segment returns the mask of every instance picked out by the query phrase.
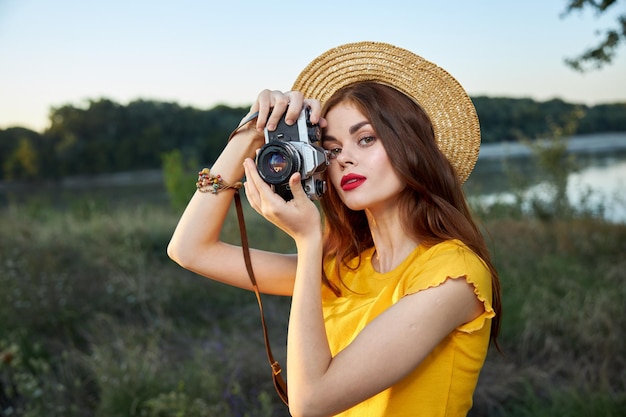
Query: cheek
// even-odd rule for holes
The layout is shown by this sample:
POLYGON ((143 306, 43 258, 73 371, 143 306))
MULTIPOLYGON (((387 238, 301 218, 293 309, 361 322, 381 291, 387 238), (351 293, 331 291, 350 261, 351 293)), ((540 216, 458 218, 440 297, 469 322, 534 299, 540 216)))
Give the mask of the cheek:
POLYGON ((396 171, 391 160, 390 160, 385 152, 381 152, 371 159, 369 168, 371 175, 375 175, 378 179, 386 184, 390 189, 398 187, 403 188, 403 183, 396 171))
POLYGON ((343 175, 340 168, 339 164, 333 160, 327 168, 326 174, 326 178, 327 182, 331 183, 334 188, 339 188, 342 175, 343 175))
POLYGON ((379 175, 383 175, 383 173, 394 172, 393 169, 392 164, 386 153, 382 147, 379 147, 376 151, 371 153, 368 163, 368 169, 371 171, 375 171, 379 172, 379 175))

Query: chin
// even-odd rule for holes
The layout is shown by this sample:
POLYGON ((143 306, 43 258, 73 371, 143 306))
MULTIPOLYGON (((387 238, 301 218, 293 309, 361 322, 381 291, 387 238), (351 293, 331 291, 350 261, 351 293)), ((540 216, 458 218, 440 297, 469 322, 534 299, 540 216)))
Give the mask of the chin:
POLYGON ((348 208, 353 211, 359 211, 367 209, 371 205, 371 201, 363 201, 363 199, 360 199, 355 196, 349 196, 351 195, 346 196, 345 194, 340 194, 341 199, 344 204, 348 208))

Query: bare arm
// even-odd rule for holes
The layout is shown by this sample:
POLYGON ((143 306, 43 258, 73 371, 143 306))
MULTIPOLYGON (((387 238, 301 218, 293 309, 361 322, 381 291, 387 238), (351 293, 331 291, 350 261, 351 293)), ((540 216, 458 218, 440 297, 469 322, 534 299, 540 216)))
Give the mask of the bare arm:
POLYGON ((288 365, 290 408, 293 416, 330 416, 349 408, 392 386, 413 371, 444 338, 457 327, 478 316, 482 309, 470 286, 464 279, 449 279, 439 286, 407 296, 388 309, 363 329, 353 342, 333 358, 324 345, 328 340, 315 320, 321 312, 311 310, 313 301, 318 295, 310 296, 314 286, 303 282, 306 278, 299 268, 293 298, 288 341, 288 365))
MULTIPOLYGON (((212 279, 235 286, 247 289, 252 289, 245 265, 241 248, 220 241, 220 233, 233 198, 235 190, 222 190, 217 194, 196 192, 191 199, 182 216, 169 243, 167 252, 171 258, 185 268, 212 279)), ((284 94, 266 90, 261 93, 251 109, 251 113, 259 111, 258 119, 243 127, 226 146, 219 157, 211 168, 211 173, 215 175, 219 174, 228 185, 242 179, 244 172, 242 164, 245 158, 252 158, 264 142, 262 130, 267 124, 269 128, 276 123, 291 101, 286 117, 296 120, 303 103, 303 97, 298 93, 284 94), (269 116, 270 107, 276 110, 269 116)), ((288 295, 292 294, 296 265, 296 256, 261 251, 251 249, 251 257, 256 279, 262 292, 281 295, 288 295)), ((315 117, 319 117, 319 107, 315 107, 313 113, 315 117)))
POLYGON ((480 315, 483 307, 475 295, 472 286, 463 279, 449 279, 440 285, 405 297, 371 322, 348 347, 333 357, 330 350, 323 317, 321 287, 322 233, 317 225, 314 208, 299 185, 299 177, 295 174, 290 184, 295 198, 288 205, 274 197, 257 175, 252 160, 245 163, 248 180, 246 187, 252 205, 267 218, 283 229, 295 239, 298 252, 298 260, 290 314, 287 353, 287 365, 290 413, 294 416, 330 416, 354 406, 398 382, 416 368, 439 343, 456 328, 480 315), (310 219, 306 223, 298 220, 303 218, 310 219))

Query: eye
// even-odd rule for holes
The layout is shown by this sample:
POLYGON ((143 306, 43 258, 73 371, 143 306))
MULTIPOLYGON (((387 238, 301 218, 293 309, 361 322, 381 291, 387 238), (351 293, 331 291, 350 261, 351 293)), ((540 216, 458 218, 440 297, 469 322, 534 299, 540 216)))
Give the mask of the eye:
POLYGON ((334 159, 338 157, 338 156, 341 152, 342 149, 338 147, 334 147, 334 148, 327 149, 329 156, 330 159, 334 159))
POLYGON ((366 146, 374 142, 377 138, 374 136, 366 136, 365 137, 361 137, 358 141, 359 145, 364 146, 366 146))

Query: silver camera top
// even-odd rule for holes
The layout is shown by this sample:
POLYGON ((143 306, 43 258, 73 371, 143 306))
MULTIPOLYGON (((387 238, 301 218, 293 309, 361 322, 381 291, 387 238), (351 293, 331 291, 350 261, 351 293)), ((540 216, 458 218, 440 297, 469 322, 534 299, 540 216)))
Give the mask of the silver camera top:
POLYGON ((292 126, 286 124, 284 113, 275 130, 270 131, 266 128, 264 132, 266 142, 257 155, 256 161, 258 170, 262 179, 273 187, 274 191, 286 200, 293 198, 288 182, 292 174, 298 171, 301 175, 303 188, 310 200, 318 200, 326 190, 326 183, 321 176, 329 163, 328 152, 319 146, 321 138, 321 130, 319 126, 310 122, 310 109, 304 108, 296 121, 292 126))

